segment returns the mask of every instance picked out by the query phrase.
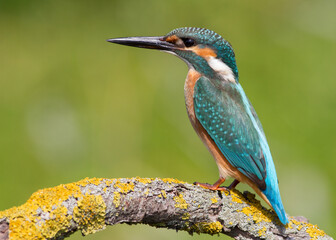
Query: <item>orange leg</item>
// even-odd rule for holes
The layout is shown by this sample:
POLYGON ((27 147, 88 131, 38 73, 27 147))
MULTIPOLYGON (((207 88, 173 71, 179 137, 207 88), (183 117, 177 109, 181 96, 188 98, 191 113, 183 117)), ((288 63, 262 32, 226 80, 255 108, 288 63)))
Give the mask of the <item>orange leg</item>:
POLYGON ((231 189, 235 188, 239 181, 235 179, 228 187, 220 187, 220 186, 225 180, 225 178, 219 178, 215 183, 211 185, 212 184, 204 183, 194 182, 195 185, 198 185, 203 187, 207 189, 214 190, 226 191, 230 191, 231 189))
POLYGON ((228 189, 231 190, 235 188, 239 182, 239 181, 235 179, 229 186, 228 189))

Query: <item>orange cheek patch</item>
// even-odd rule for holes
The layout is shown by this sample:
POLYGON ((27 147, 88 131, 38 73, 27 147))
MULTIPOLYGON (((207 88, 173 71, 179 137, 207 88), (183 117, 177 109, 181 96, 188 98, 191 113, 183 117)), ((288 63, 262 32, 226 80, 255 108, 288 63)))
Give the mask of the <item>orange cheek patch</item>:
POLYGON ((215 51, 213 49, 205 47, 206 48, 200 48, 197 46, 189 48, 190 50, 194 52, 198 55, 204 58, 213 57, 217 57, 217 55, 215 51))
POLYGON ((179 38, 175 35, 173 35, 168 37, 165 39, 167 42, 175 43, 179 38))

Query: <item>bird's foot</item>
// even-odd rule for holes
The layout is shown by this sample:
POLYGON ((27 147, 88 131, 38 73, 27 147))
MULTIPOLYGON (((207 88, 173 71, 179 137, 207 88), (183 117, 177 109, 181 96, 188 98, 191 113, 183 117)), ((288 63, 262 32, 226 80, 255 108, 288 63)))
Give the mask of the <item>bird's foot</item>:
POLYGON ((214 190, 216 190, 227 191, 226 187, 220 187, 220 186, 225 180, 225 178, 219 178, 214 184, 202 183, 196 182, 193 184, 201 186, 207 189, 214 190))
POLYGON ((194 182, 194 185, 197 185, 207 189, 214 190, 225 191, 229 193, 230 193, 231 190, 234 189, 239 182, 238 180, 234 180, 228 187, 223 186, 219 186, 226 180, 224 178, 220 178, 216 183, 212 184, 196 182, 194 182))
POLYGON ((221 187, 214 184, 202 183, 198 182, 194 182, 194 185, 197 185, 207 189, 214 190, 227 191, 230 190, 226 187, 221 187))

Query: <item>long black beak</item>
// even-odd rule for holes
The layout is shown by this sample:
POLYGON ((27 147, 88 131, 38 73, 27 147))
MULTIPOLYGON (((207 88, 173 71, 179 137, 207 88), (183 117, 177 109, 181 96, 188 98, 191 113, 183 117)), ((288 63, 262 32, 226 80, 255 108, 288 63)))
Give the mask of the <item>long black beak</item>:
POLYGON ((126 37, 124 38, 115 38, 109 39, 106 41, 113 43, 129 46, 142 48, 155 49, 160 50, 171 51, 177 47, 173 44, 164 40, 164 37, 126 37))

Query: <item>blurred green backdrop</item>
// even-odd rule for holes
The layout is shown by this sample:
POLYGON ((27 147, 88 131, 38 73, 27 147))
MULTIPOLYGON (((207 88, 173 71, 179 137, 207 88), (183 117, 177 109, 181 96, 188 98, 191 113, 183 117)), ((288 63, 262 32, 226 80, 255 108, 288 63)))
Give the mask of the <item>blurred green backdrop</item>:
MULTIPOLYGON (((183 87, 188 67, 175 57, 164 53, 109 44, 105 40, 112 37, 148 35, 163 35, 177 27, 190 26, 205 27, 214 30, 230 41, 235 49, 241 82, 262 121, 276 165, 284 204, 287 212, 292 215, 303 215, 322 228, 330 235, 336 235, 336 173, 335 148, 336 118, 336 66, 336 0, 311 1, 299 0, 264 1, 186 1, 180 0, 160 1, 112 0, 108 1, 38 0, 0 1, 0 187, 1 191, 0 210, 24 203, 35 190, 79 180, 85 177, 172 177, 187 181, 214 182, 219 175, 214 161, 194 132, 189 122, 184 105, 183 87)), ((109 228, 86 239, 192 239, 185 233, 152 228, 145 226, 121 226, 109 228)), ((196 236, 193 239, 211 239, 207 236, 196 236)), ((71 239, 81 239, 80 234, 75 234, 71 239)), ((248 188, 242 184, 239 189, 248 188)))

